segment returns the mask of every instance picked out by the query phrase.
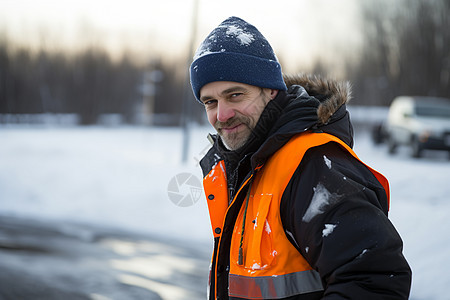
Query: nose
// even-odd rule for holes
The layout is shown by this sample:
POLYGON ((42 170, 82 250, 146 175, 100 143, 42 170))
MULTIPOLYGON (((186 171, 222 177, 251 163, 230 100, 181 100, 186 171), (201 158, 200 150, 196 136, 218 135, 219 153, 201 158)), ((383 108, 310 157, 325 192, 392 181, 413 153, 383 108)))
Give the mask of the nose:
POLYGON ((220 122, 225 122, 229 120, 231 118, 235 116, 235 112, 233 108, 226 102, 225 101, 223 102, 218 103, 217 114, 217 120, 220 122))

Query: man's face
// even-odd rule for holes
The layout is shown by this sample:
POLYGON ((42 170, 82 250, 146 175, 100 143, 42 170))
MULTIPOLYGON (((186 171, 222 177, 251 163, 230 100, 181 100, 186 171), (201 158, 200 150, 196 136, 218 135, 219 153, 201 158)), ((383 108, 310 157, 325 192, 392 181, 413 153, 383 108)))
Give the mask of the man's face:
POLYGON ((235 150, 243 146, 248 139, 267 103, 277 94, 277 90, 265 89, 241 83, 225 81, 210 82, 200 89, 200 99, 204 104, 208 119, 210 123, 217 131, 226 147, 230 150, 235 150))

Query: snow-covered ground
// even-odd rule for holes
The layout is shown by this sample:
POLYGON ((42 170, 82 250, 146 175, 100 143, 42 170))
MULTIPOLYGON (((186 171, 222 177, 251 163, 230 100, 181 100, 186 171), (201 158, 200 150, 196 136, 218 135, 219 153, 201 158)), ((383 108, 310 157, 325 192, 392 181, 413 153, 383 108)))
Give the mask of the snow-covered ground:
MULTIPOLYGON (((203 193, 198 199, 197 183, 202 177, 197 162, 208 147, 207 134, 210 128, 194 128, 191 135, 191 142, 187 162, 181 163, 182 131, 177 128, 120 127, 116 128, 90 127, 73 127, 59 128, 16 126, 1 126, 0 131, 0 215, 21 216, 46 219, 78 221, 132 230, 159 235, 171 239, 180 239, 203 248, 211 245, 210 225, 203 193), (188 196, 189 200, 200 200, 189 207, 177 196, 188 196), (190 178, 190 185, 177 186, 183 178, 190 178), (173 201, 184 204, 174 205, 173 201)), ((450 236, 448 232, 450 227, 450 161, 445 153, 429 154, 420 160, 411 159, 406 150, 394 156, 387 156, 385 146, 373 146, 368 135, 360 133, 356 136, 355 150, 362 160, 387 176, 391 185, 391 205, 390 218, 404 239, 404 252, 414 272, 411 299, 450 299, 447 290, 450 283, 448 272, 450 268, 450 236)))

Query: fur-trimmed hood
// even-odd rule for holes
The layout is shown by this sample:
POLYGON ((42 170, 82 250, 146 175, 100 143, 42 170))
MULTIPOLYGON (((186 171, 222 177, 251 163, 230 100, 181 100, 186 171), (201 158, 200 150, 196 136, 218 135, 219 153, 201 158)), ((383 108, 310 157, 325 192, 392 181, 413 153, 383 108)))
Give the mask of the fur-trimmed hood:
POLYGON ((349 82, 341 82, 313 75, 299 74, 301 75, 284 75, 284 79, 287 86, 290 87, 294 85, 299 85, 305 88, 308 94, 317 98, 321 102, 317 110, 318 121, 322 124, 327 124, 330 118, 342 105, 347 103, 351 98, 351 87, 349 82))
POLYGON ((349 114, 346 108, 346 103, 351 99, 351 91, 350 84, 346 82, 340 82, 318 76, 310 75, 284 75, 284 79, 288 88, 287 92, 279 91, 279 96, 273 100, 273 104, 267 106, 260 119, 260 123, 264 124, 264 118, 273 113, 275 106, 280 105, 282 110, 265 139, 263 143, 252 157, 252 165, 256 165, 260 164, 281 147, 293 136, 299 133, 310 130, 329 133, 339 138, 351 147, 353 147, 353 128, 351 123, 349 114))

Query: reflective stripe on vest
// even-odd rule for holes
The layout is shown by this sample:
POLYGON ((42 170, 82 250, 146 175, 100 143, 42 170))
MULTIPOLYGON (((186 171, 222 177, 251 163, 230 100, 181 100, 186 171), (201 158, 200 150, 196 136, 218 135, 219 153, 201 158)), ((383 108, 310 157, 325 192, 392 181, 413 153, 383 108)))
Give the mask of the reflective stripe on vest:
POLYGON ((230 296, 244 298, 248 297, 252 294, 252 299, 266 299, 283 298, 301 293, 308 293, 323 290, 321 280, 319 275, 315 270, 310 270, 282 275, 275 275, 268 277, 249 277, 230 274, 229 279, 230 296))
MULTIPOLYGON (((268 160, 254 177, 249 199, 243 241, 243 249, 244 257, 243 264, 239 264, 238 257, 245 205, 242 205, 234 226, 230 250, 229 296, 251 299, 266 299, 281 298, 323 290, 322 283, 319 275, 308 263, 287 238, 280 217, 280 201, 285 189, 307 150, 310 148, 330 142, 336 142, 359 160, 355 153, 341 140, 331 135, 324 133, 302 133, 292 138, 268 160)), ((228 200, 226 178, 223 162, 219 162, 204 179, 204 188, 206 193, 213 231, 215 237, 220 237, 228 207, 228 200)), ((387 180, 379 173, 368 167, 384 187, 389 200, 389 189, 387 180)), ((217 276, 217 271, 213 270, 211 276, 217 276)))

